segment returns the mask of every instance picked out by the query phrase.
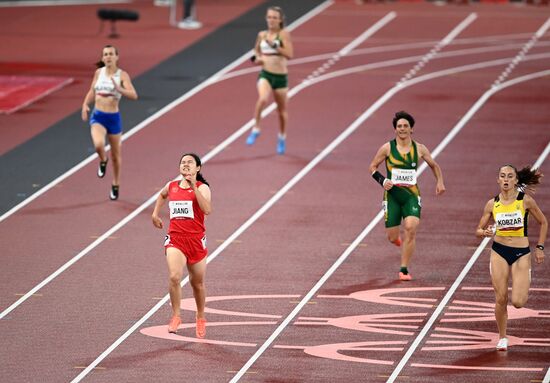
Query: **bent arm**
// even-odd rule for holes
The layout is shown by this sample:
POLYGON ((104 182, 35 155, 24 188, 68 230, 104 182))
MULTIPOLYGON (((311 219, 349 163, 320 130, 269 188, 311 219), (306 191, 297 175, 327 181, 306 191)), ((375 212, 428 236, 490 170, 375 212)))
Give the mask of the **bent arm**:
POLYGON ((121 74, 121 85, 119 86, 118 87, 115 83, 115 88, 116 86, 118 92, 119 92, 124 96, 128 98, 133 100, 137 100, 138 99, 138 95, 131 81, 130 77, 127 72, 123 71, 121 74))
POLYGON ((282 31, 281 32, 281 42, 282 42, 281 46, 277 48, 277 51, 284 57, 290 60, 293 56, 293 46, 289 31, 284 30, 282 31))
POLYGON ((168 197, 168 185, 170 184, 166 184, 160 192, 155 203, 155 206, 153 210, 152 217, 151 216, 152 220, 154 226, 158 228, 162 228, 163 226, 162 220, 160 218, 160 210, 168 197))
POLYGON ((207 184, 201 184, 198 188, 195 186, 193 187, 199 206, 205 215, 209 215, 212 211, 211 200, 211 191, 207 184))
POLYGON ((480 220, 476 230, 476 237, 489 237, 493 235, 492 228, 488 226, 492 213, 493 205, 493 201, 491 198, 486 204, 484 208, 483 214, 480 220))

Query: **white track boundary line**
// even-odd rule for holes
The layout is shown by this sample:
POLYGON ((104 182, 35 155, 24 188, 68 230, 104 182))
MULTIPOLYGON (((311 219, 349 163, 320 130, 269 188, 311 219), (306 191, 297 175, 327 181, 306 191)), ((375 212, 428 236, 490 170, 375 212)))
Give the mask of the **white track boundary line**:
MULTIPOLYGON (((485 238, 464 268, 433 313, 422 330, 413 342, 405 354, 388 379, 386 383, 393 383, 421 342, 437 319, 456 290, 489 241, 489 238, 485 238)), ((461 129, 470 118, 485 104, 488 99, 498 91, 507 87, 521 82, 519 77, 509 82, 510 83, 498 81, 492 84, 490 89, 486 91, 468 112, 463 117, 457 125, 461 129)), ((535 78, 547 75, 549 71, 543 71, 535 74, 527 75, 521 77, 526 81, 535 78)), ((550 25, 550 17, 543 26, 536 32, 535 37, 544 32, 550 25)), ((525 44, 521 52, 525 53, 534 45, 531 40, 525 44)), ((517 56, 513 61, 515 67, 524 56, 523 54, 518 61, 517 56)), ((501 74, 498 78, 500 80, 504 73, 509 72, 510 65, 501 74)), ((439 153, 434 150, 434 157, 439 153)), ((539 161, 543 161, 545 157, 542 160, 539 156, 539 161)), ((546 149, 543 153, 547 153, 546 149)))
MULTIPOLYGON (((487 237, 482 240, 482 241, 462 271, 439 304, 419 334, 415 339, 396 368, 387 381, 387 383, 393 383, 420 343, 430 330, 432 326, 446 306, 453 295, 474 264, 477 260, 479 256, 491 239, 487 237)), ((547 147, 539 157, 534 167, 539 167, 544 161, 550 150, 550 143, 548 143, 547 147)), ((482 100, 484 104, 487 99, 482 97, 480 100, 482 100)))
MULTIPOLYGON (((106 239, 125 225, 152 204, 156 200, 158 193, 156 193, 147 200, 130 214, 113 226, 70 260, 60 267, 54 272, 11 305, 0 313, 0 320, 24 302, 34 294, 66 270, 100 244, 106 239)), ((94 154, 89 157, 66 173, 53 181, 34 195, 30 197, 1 217, 0 221, 6 216, 15 212, 15 209, 21 208, 24 202, 26 204, 52 187, 62 180, 66 178, 94 159, 98 155, 94 154)), ((139 130, 145 127, 150 122, 159 117, 189 97, 205 87, 204 82, 202 84, 190 91, 138 125, 134 130, 139 130)), ((203 163, 205 163, 228 146, 233 141, 240 135, 236 135, 245 131, 246 125, 225 140, 203 157, 203 163)), ((331 0, 322 4, 295 21, 294 25, 299 22, 304 22, 328 7, 334 2, 331 0)), ((235 62, 218 73, 229 69, 235 62)), ((136 132, 129 132, 127 138, 136 132)), ((268 111, 264 111, 266 114, 272 111, 274 107, 268 111)), ((216 77, 218 75, 214 75, 211 79, 216 77)))
MULTIPOLYGON (((123 134, 121 140, 124 141, 140 131, 144 128, 182 103, 207 87, 217 82, 223 75, 244 62, 247 61, 252 53, 252 50, 250 50, 197 86, 181 96, 138 124, 129 131, 123 134)), ((45 193, 70 176, 97 158, 97 154, 94 153, 79 163, 15 206, 0 216, 0 223, 7 218, 45 193)), ((306 22, 323 11, 335 2, 332 0, 327 0, 290 24, 287 28, 291 31, 306 22)), ((107 151, 111 148, 107 145, 105 149, 107 151)))
POLYGON ((549 367, 545 376, 542 382, 543 383, 550 383, 550 367, 549 367))
MULTIPOLYGON (((336 261, 323 276, 295 307, 292 311, 241 368, 230 381, 230 383, 237 383, 242 377, 288 325, 305 305, 344 261, 361 241, 383 217, 383 211, 380 211, 377 215, 336 261)), ((390 89, 382 96, 358 118, 334 141, 321 152, 319 156, 324 153, 328 148, 331 151, 336 147, 335 142, 340 143, 350 135, 368 118, 391 98, 395 94, 409 85, 409 81, 399 81, 394 87, 390 89)), ((456 37, 456 30, 463 30, 466 25, 463 21, 448 34, 442 41, 448 44, 450 41, 448 36, 456 37)), ((427 166, 423 163, 424 167, 420 166, 419 172, 419 176, 427 166)), ((470 14, 465 20, 473 21, 475 18, 470 14)), ((427 79, 428 75, 422 76, 427 79)))
MULTIPOLYGON (((306 175, 325 157, 349 135, 353 132, 351 130, 346 136, 345 134, 348 129, 331 143, 288 182, 243 224, 212 253, 207 259, 207 263, 211 262, 235 240, 239 236, 245 231, 266 212, 280 199, 297 183, 306 175)), ((78 383, 106 357, 134 332, 148 319, 162 307, 169 299, 168 293, 148 312, 101 354, 77 376, 72 381, 72 383, 78 383)), ((369 29, 373 33, 379 29, 394 17, 384 17, 384 23, 378 23, 369 29)), ((190 277, 186 276, 179 285, 182 287, 188 283, 190 277)), ((368 38, 368 34, 364 33, 349 44, 353 44, 355 40, 368 38)), ((217 153, 215 149, 203 158, 212 158, 212 153, 217 153)), ((150 198, 151 203, 155 200, 158 193, 150 198)), ((106 232, 102 237, 107 236, 106 232)))

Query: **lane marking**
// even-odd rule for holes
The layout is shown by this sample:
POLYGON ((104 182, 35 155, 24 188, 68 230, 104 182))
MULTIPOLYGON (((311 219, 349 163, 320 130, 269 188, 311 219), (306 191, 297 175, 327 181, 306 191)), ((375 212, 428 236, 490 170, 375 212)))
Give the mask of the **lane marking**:
MULTIPOLYGON (((280 199, 297 183, 306 175, 325 157, 350 134, 356 129, 351 130, 347 129, 331 143, 288 182, 243 224, 224 242, 220 246, 216 248, 208 258, 207 263, 211 262, 228 246, 276 203, 280 199)), ((168 294, 160 301, 147 313, 92 362, 89 366, 70 382, 75 383, 80 382, 85 376, 117 347, 165 304, 170 299, 168 294)), ((203 157, 205 162, 219 152, 214 149, 203 157)), ((180 284, 181 288, 189 282, 189 276, 186 276, 180 284)), ((156 194, 148 200, 151 201, 147 205, 156 199, 156 194)), ((226 139, 224 143, 236 135, 234 133, 230 138, 226 139)), ((364 38, 364 33, 357 38, 364 38)), ((387 18, 387 23, 391 20, 387 18)), ((376 28, 381 27, 377 24, 376 28)))
MULTIPOLYGON (((253 51, 252 48, 240 57, 183 95, 162 108, 158 111, 135 126, 129 131, 122 135, 121 142, 126 140, 185 101, 201 91, 205 88, 217 82, 220 77, 248 60, 253 51)), ((4 220, 45 193, 52 188, 90 163, 97 158, 97 154, 94 153, 58 177, 0 216, 0 223, 4 220)), ((334 0, 327 0, 322 3, 296 20, 286 28, 291 31, 320 13, 334 3, 334 0)), ((104 151, 109 151, 111 146, 107 145, 104 151)))
MULTIPOLYGON (((37 285, 22 298, 0 314, 0 320, 25 300, 68 268, 93 248, 97 246, 108 237, 119 229, 149 206, 156 198, 156 193, 151 199, 145 202, 138 209, 121 221, 93 243, 91 244, 74 258, 62 266, 41 283, 37 285)), ((324 81, 356 72, 391 65, 397 65, 404 62, 399 59, 388 62, 377 63, 356 67, 350 68, 326 74, 308 82, 307 81, 292 89, 289 93, 290 98, 307 87, 318 83, 324 81)), ((466 71, 501 65, 507 63, 510 59, 508 58, 466 65, 424 75, 409 81, 415 83, 466 71)), ((254 120, 252 119, 239 130, 229 137, 215 148, 216 152, 210 152, 203 157, 203 162, 205 162, 234 141, 246 131, 252 127, 254 120)), ((544 59, 550 57, 550 53, 527 56, 524 61, 544 59)), ((273 104, 264 111, 263 117, 275 109, 275 105, 273 104)))
MULTIPOLYGON (((35 286, 26 294, 0 313, 0 320, 8 314, 29 298, 31 296, 58 276, 112 235, 155 202, 158 192, 157 192, 135 210, 112 227, 72 258, 45 279, 35 286)), ((179 99, 174 101, 135 127, 134 130, 142 130, 148 123, 161 116, 206 86, 205 83, 227 70, 239 64, 239 60, 248 59, 246 54, 214 75, 208 80, 185 94, 179 99)), ((94 154, 70 170, 24 201, 0 217, 0 222, 16 211, 47 191, 61 181, 74 173, 98 156, 94 154)), ((316 7, 294 22, 291 26, 294 28, 307 21, 321 12, 334 2, 329 0, 316 7)), ((229 140, 236 135, 234 134, 221 143, 214 149, 205 155, 202 159, 204 163, 228 146, 235 139, 229 140)), ((123 140, 136 133, 133 131, 123 135, 123 140)), ((241 128, 238 132, 245 131, 241 128)))
MULTIPOLYGON (((482 240, 482 241, 475 252, 470 259, 444 297, 438 305, 427 322, 413 342, 387 381, 387 383, 393 383, 399 374, 414 352, 420 343, 427 334, 462 282, 488 243, 490 242, 491 238, 487 237, 482 240)), ((550 141, 533 166, 537 168, 544 162, 550 150, 550 141)), ((484 104, 488 98, 484 94, 472 108, 473 109, 477 107, 476 112, 480 107, 481 105, 478 106, 481 100, 484 104)), ((493 94, 497 92, 492 88, 485 93, 490 93, 493 94)), ((473 114, 468 113, 470 119, 473 114)))
MULTIPOLYGON (((363 231, 341 255, 337 260, 305 296, 300 302, 250 358, 230 381, 230 383, 236 383, 266 350, 302 309, 305 305, 322 286, 328 279, 348 257, 351 253, 362 241, 367 234, 371 231, 384 215, 383 209, 377 215, 367 226, 363 231)), ((315 158, 322 156, 320 160, 331 152, 324 153, 329 149, 332 150, 350 135, 368 118, 391 98, 395 94, 408 86, 409 81, 399 82, 390 89, 371 106, 315 158)), ((456 37, 455 30, 463 29, 464 21, 457 26, 441 41, 449 42, 448 36, 456 37)), ((428 166, 421 166, 419 170, 418 175, 428 166)), ((471 13, 465 20, 471 20, 471 13)))

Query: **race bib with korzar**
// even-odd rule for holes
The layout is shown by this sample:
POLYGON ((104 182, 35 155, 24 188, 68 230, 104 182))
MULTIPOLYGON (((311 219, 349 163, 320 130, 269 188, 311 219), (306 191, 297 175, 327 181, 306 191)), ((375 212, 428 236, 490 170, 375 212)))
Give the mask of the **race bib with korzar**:
POLYGON ((193 219, 194 215, 192 201, 188 200, 189 201, 169 201, 170 219, 174 219, 188 218, 193 219))
POLYGON ((517 230, 523 228, 524 222, 523 224, 523 219, 521 211, 516 211, 512 212, 504 212, 496 214, 496 226, 499 231, 504 231, 517 230))
POLYGON ((416 169, 405 169, 393 168, 392 171, 391 182, 396 186, 412 186, 416 185, 416 169))

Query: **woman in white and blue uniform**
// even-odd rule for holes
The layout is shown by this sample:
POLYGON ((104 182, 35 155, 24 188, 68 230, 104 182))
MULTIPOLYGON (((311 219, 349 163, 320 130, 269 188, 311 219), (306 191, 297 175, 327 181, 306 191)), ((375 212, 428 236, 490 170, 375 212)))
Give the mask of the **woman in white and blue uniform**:
POLYGON ((263 66, 257 81, 258 98, 255 108, 255 125, 247 139, 248 146, 254 144, 261 131, 260 124, 262 111, 268 105, 270 92, 272 93, 277 107, 280 128, 277 143, 277 154, 284 154, 286 150, 286 130, 288 118, 287 109, 288 75, 287 60, 293 57, 293 49, 290 34, 284 27, 284 15, 281 7, 269 7, 266 15, 267 29, 258 33, 254 50, 255 54, 252 59, 254 63, 263 66))
POLYGON ((105 136, 107 135, 111 149, 111 154, 113 170, 113 180, 110 195, 111 200, 118 199, 119 194, 121 159, 121 143, 122 127, 119 109, 119 103, 122 96, 135 100, 139 97, 133 86, 129 74, 117 67, 119 56, 115 47, 108 45, 103 48, 101 60, 97 64, 98 68, 95 73, 90 89, 86 95, 82 107, 81 117, 85 121, 89 120, 93 143, 100 160, 97 174, 101 179, 105 175, 108 159, 105 149, 105 136), (95 105, 90 117, 90 110, 89 106, 93 101, 95 105))
POLYGON ((497 180, 500 187, 500 193, 486 203, 483 214, 476 231, 478 237, 494 237, 490 257, 490 270, 492 282, 495 293, 495 316, 499 333, 499 340, 495 349, 503 351, 508 349, 507 328, 507 313, 509 276, 512 275, 512 285, 511 300, 514 307, 519 308, 523 307, 527 301, 531 278, 531 253, 527 231, 529 214, 541 225, 533 256, 536 263, 542 263, 544 259, 544 244, 547 236, 548 224, 547 220, 535 201, 526 191, 532 190, 535 185, 539 184, 542 174, 536 170, 526 167, 518 171, 513 165, 505 165, 500 168, 497 180), (488 225, 492 216, 495 225, 488 225))

